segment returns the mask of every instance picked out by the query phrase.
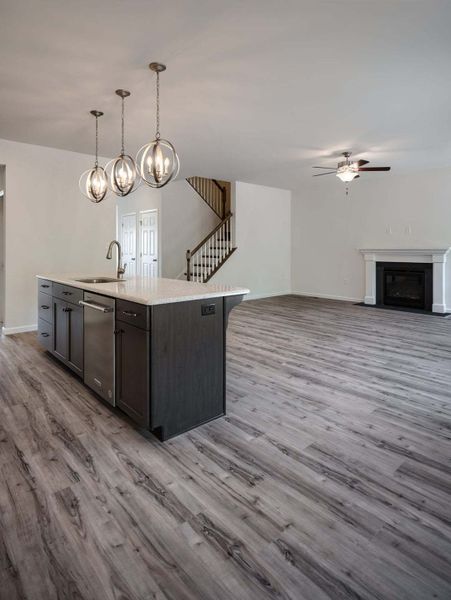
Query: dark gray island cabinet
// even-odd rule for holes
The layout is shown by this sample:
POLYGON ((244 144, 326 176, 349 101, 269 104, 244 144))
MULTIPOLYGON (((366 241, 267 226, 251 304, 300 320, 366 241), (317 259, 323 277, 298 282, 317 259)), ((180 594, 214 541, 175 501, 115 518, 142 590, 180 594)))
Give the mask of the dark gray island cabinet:
POLYGON ((81 378, 105 400, 123 411, 140 427, 153 433, 162 441, 226 414, 226 383, 225 378, 227 321, 231 309, 239 303, 248 290, 165 279, 132 278, 119 282, 78 286, 75 276, 54 277, 38 277, 38 339, 44 348, 81 378), (102 322, 93 320, 89 313, 93 298, 98 311, 103 308, 102 322), (107 382, 110 372, 111 382, 107 382))

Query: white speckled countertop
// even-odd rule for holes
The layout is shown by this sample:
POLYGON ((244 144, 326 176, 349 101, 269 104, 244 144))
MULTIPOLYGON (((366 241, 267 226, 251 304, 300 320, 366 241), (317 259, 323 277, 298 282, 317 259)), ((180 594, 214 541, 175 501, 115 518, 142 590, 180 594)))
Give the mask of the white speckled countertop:
POLYGON ((244 295, 249 293, 249 289, 206 283, 199 283, 165 278, 143 277, 126 277, 119 282, 101 283, 97 284, 80 282, 76 280, 92 277, 111 277, 111 275, 103 275, 98 273, 94 275, 84 274, 52 274, 36 275, 40 279, 45 279, 58 283, 79 288, 88 291, 147 305, 153 305, 186 301, 223 296, 244 295))

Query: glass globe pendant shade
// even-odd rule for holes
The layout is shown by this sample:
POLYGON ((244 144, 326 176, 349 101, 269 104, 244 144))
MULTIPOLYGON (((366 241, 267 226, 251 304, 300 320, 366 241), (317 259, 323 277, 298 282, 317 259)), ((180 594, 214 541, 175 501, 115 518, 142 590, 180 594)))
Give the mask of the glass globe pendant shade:
POLYGON ((125 196, 137 189, 141 181, 139 177, 134 159, 131 156, 123 154, 109 162, 105 168, 109 187, 117 196, 125 196))
POLYGON ((148 186, 156 188, 163 187, 178 175, 180 167, 180 162, 174 146, 168 140, 157 138, 141 148, 137 155, 136 160, 141 178, 148 186))
POLYGON ((80 190, 83 194, 86 197, 94 203, 98 203, 103 200, 108 190, 108 180, 104 169, 99 166, 95 166, 94 168, 86 171, 81 175, 79 183, 80 190))

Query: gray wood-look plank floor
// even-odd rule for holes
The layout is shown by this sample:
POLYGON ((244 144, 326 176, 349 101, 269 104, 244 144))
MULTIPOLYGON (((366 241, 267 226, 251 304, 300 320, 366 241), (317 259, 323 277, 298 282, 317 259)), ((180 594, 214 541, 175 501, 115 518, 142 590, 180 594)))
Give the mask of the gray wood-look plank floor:
POLYGON ((288 296, 244 303, 232 312, 228 334, 228 416, 163 444, 140 435, 126 420, 99 402, 80 382, 39 348, 32 333, 0 339, 0 600, 84 599, 89 600, 182 599, 338 599, 419 600, 451 597, 451 321, 436 317, 364 308, 338 302, 288 296))

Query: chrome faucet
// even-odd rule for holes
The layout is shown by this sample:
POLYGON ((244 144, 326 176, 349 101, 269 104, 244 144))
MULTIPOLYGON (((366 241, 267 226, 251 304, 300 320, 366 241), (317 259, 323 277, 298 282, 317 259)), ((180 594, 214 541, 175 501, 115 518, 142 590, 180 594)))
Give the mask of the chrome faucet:
POLYGON ((122 254, 121 247, 120 243, 116 240, 112 240, 109 245, 106 257, 106 259, 112 259, 112 250, 114 245, 118 246, 117 247, 117 278, 122 279, 126 269, 127 264, 121 265, 122 258, 122 254))

